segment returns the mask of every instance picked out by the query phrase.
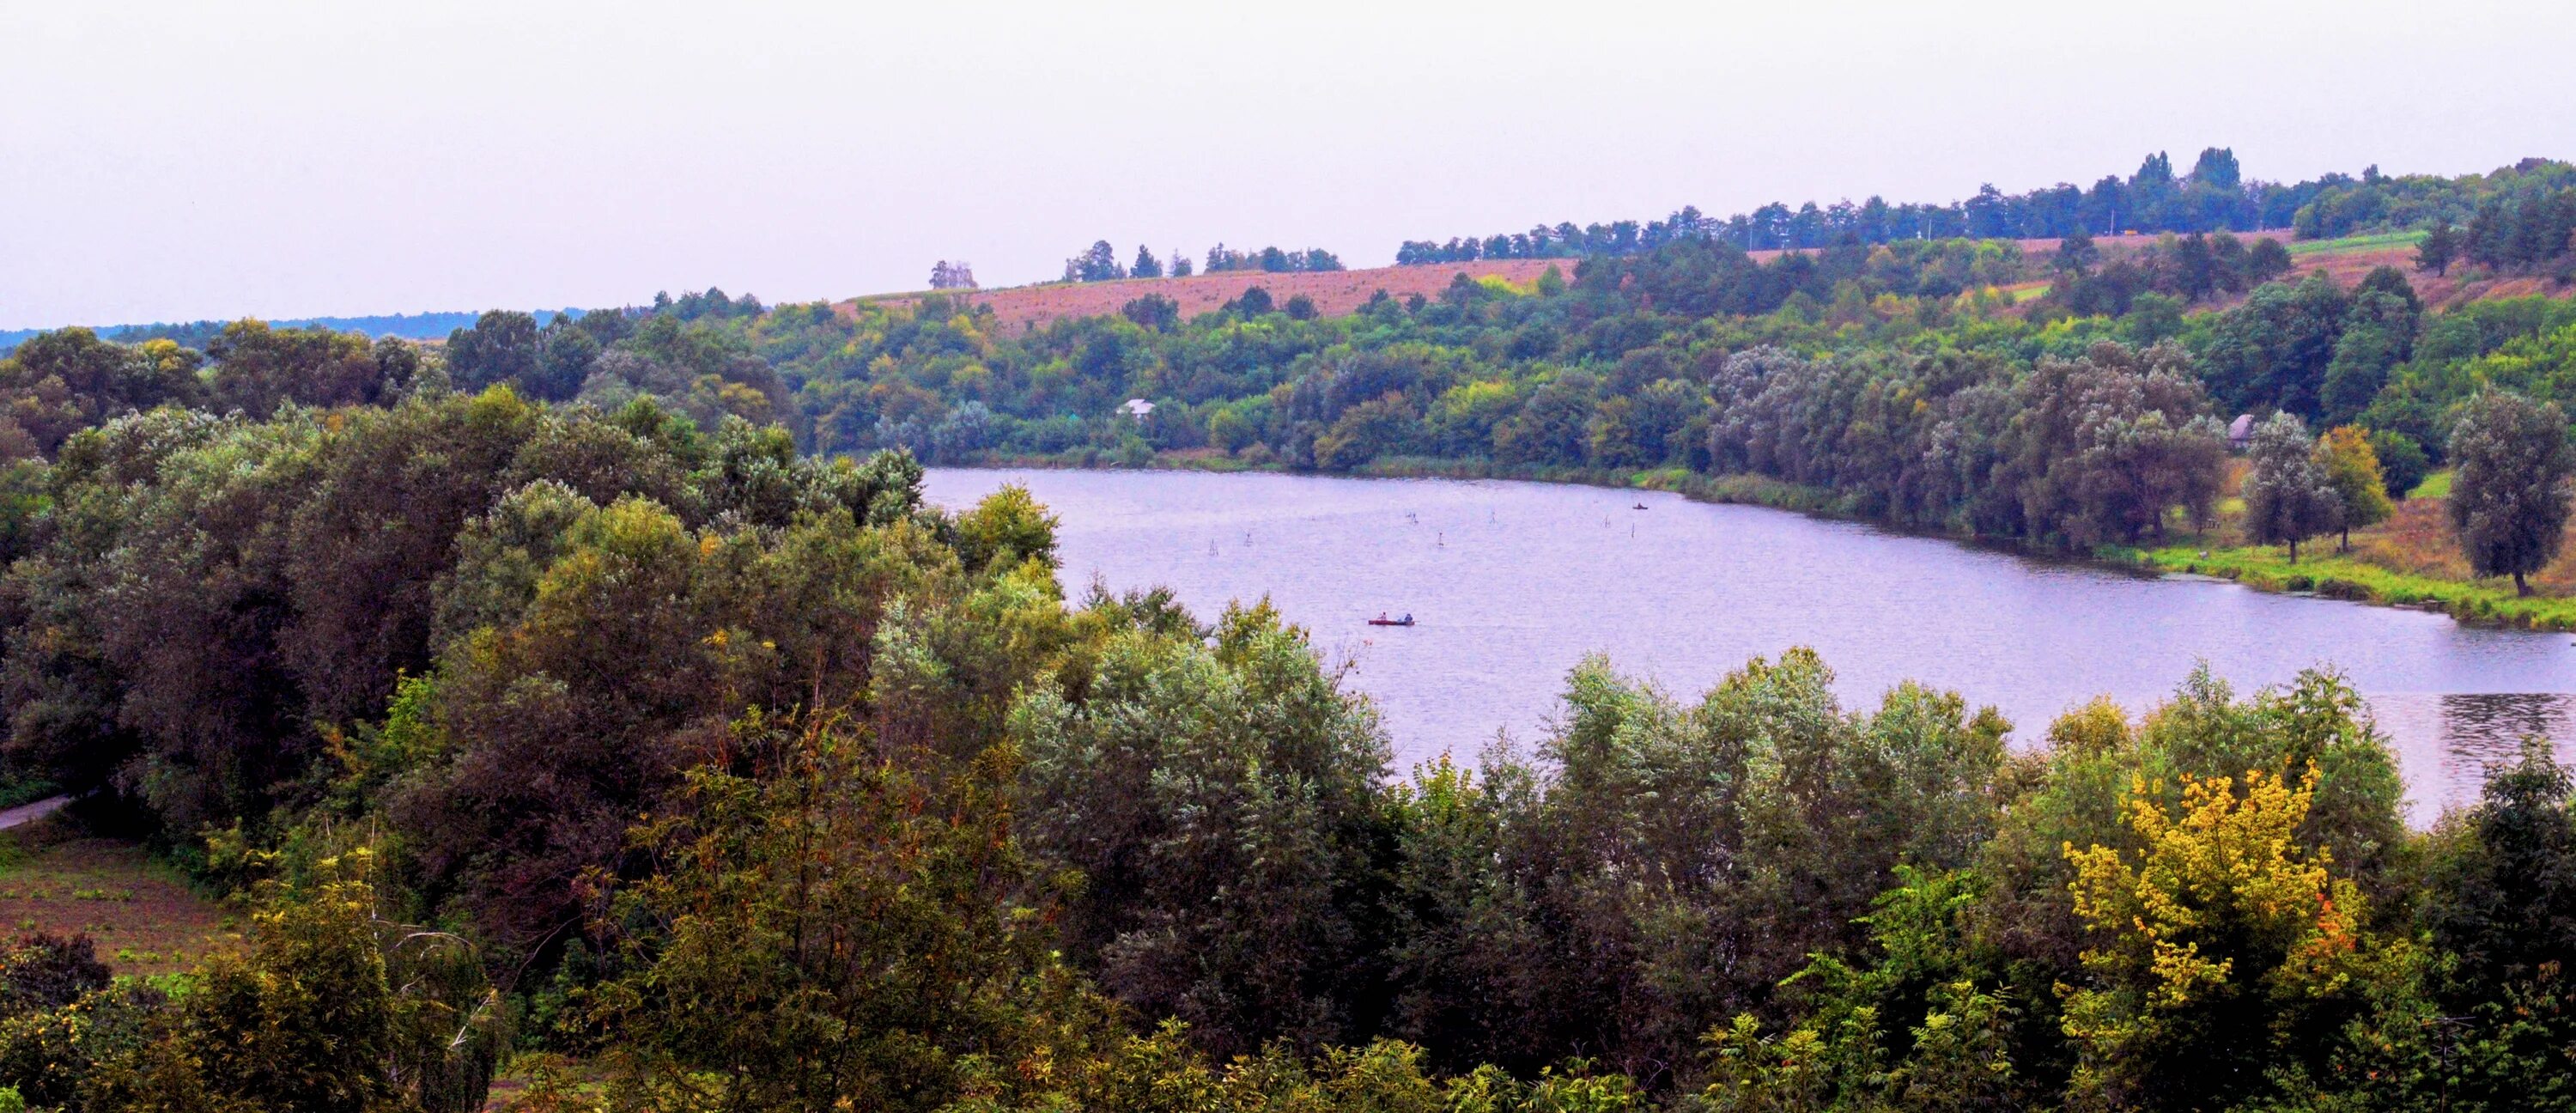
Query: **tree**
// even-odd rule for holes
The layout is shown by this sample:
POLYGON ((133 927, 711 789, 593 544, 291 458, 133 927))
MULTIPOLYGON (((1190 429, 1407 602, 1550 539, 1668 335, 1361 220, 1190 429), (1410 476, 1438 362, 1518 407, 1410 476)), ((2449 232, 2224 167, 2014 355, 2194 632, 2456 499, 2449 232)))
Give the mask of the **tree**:
POLYGON ((1150 293, 1124 303, 1120 311, 1122 316, 1140 326, 1160 332, 1171 332, 1178 329, 1181 323, 1179 303, 1170 297, 1150 293))
POLYGON ((1082 253, 1066 260, 1063 282, 1088 282, 1113 280, 1127 277, 1126 269, 1118 263, 1114 249, 1105 239, 1096 242, 1082 253))
POLYGON ((2409 435, 2391 430, 2376 430, 2369 435, 2369 444, 2382 469, 2386 492, 2392 500, 2403 500, 2432 472, 2431 463, 2421 445, 2409 435))
POLYGON ((2446 275, 2448 266, 2458 257, 2460 249, 2458 238, 2450 221, 2445 218, 2434 223, 2427 231, 2418 248, 2416 259, 2418 269, 2431 271, 2437 275, 2446 275))
POLYGON ((2295 415, 2281 413, 2256 428, 2251 447, 2252 467, 2242 485, 2248 535, 2258 543, 2287 543, 2291 563, 2296 563, 2299 541, 2336 529, 2341 521, 2342 502, 2336 486, 2314 453, 2305 425, 2295 415))
POLYGON ((1371 708, 1321 665, 1301 630, 1282 625, 1268 604, 1228 608, 1204 643, 1186 612, 1150 601, 1095 601, 1090 617, 1119 627, 1049 680, 1022 693, 1011 711, 1011 733, 1025 759, 1020 798, 1032 810, 1019 840, 1047 869, 1078 869, 1086 880, 1056 920, 1067 954, 1121 1001, 1188 1021, 1198 1042, 1223 1053, 1252 1052, 1275 1036, 1306 1043, 1350 1038, 1385 978, 1369 947, 1371 856, 1387 834, 1381 799, 1388 744, 1371 708))
POLYGON ((2100 249, 2089 233, 2079 227, 2061 239, 2053 258, 2053 265, 2057 270, 2079 274, 2089 273, 2100 260, 2100 249))
POLYGON ((972 272, 970 263, 962 260, 953 262, 941 259, 934 264, 929 287, 934 290, 975 289, 977 284, 972 272))
POLYGON ((458 388, 471 392, 496 384, 520 384, 536 376, 542 343, 536 322, 531 314, 493 309, 481 315, 474 326, 452 331, 445 347, 448 372, 458 388))
POLYGON ((2207 398, 2192 372, 2188 355, 2176 344, 2160 344, 2142 351, 2107 341, 2094 344, 2079 360, 2045 357, 2011 392, 2020 413, 2010 419, 2010 460, 2003 480, 2018 498, 2029 534, 2084 545, 2162 536, 2168 511, 2179 504, 2194 523, 2205 522, 2224 470, 2227 447, 2223 429, 2206 412, 2207 398))
POLYGON ((2342 535, 2341 549, 2350 551, 2349 533, 2355 527, 2366 527, 2388 518, 2395 509, 2385 489, 2387 483, 2369 438, 2356 426, 2344 425, 2332 429, 2316 444, 2314 455, 2337 494, 2339 506, 2338 521, 2342 535))
POLYGON ((254 917, 248 954, 221 956, 200 973, 192 990, 147 1024, 148 1040, 101 1065, 82 1108, 174 1110, 296 1110, 314 1113, 462 1113, 482 1107, 506 1033, 505 1009, 462 940, 450 934, 387 922, 367 878, 369 851, 357 849, 317 863, 318 878, 292 887, 263 882, 266 904, 254 917))
POLYGON ((1128 269, 1129 276, 1136 278, 1159 278, 1163 276, 1163 268, 1161 263, 1146 246, 1140 244, 1134 261, 1128 269))
POLYGON ((2518 394, 2490 389, 2466 402, 2449 437, 2449 454, 2456 468, 2449 502, 2450 516, 2461 545, 2477 575, 2512 575, 2519 596, 2530 594, 2526 576, 2545 567, 2558 552, 2569 513, 2566 482, 2576 467, 2576 452, 2570 449, 2566 417, 2555 403, 2537 403, 2518 394))
POLYGON ((1254 318, 1274 311, 1274 303, 1268 289, 1257 285, 1248 287, 1240 297, 1225 304, 1222 308, 1227 312, 1242 318, 1254 318))
POLYGON ((2220 267, 2208 237, 2196 232, 2179 240, 2173 252, 2176 288, 2187 301, 2196 302, 2208 297, 2219 288, 2221 281, 2220 267))
POLYGON ((2277 240, 2267 236, 2257 238, 2242 258, 2246 285, 2258 285, 2289 273, 2295 265, 2287 249, 2277 240))
POLYGON ((2227 190, 2237 189, 2240 181, 2239 163, 2231 148, 2204 148, 2189 175, 2193 182, 2227 190))
POLYGON ((246 320, 230 324, 209 345, 209 356, 217 362, 212 385, 218 406, 237 408, 253 416, 266 416, 284 402, 323 407, 381 402, 387 389, 372 345, 360 335, 320 329, 276 329, 260 321, 246 320))
POLYGON ((1193 272, 1193 263, 1190 257, 1175 247, 1169 254, 1170 264, 1170 275, 1175 278, 1190 277, 1193 272))
POLYGON ((726 760, 706 763, 631 836, 669 864, 650 877, 615 890, 610 905, 627 974, 596 993, 592 1021, 619 1035, 607 1065, 612 1109, 919 1110, 947 1107, 963 1082, 964 1054, 981 1052, 1010 1064, 1066 1052, 1040 1042, 1053 1032, 1084 1039, 1106 1016, 1047 1016, 1047 1004, 1081 1007, 1087 996, 1072 986, 1047 948, 1046 918, 1018 901, 1037 889, 1002 800, 1015 764, 1005 753, 990 753, 946 779, 913 772, 919 754, 888 758, 861 724, 816 710, 794 720, 748 716, 731 728, 726 760))
POLYGON ((2373 992, 2401 978, 2410 955, 2406 943, 2372 934, 2367 897, 2351 879, 2334 875, 2332 854, 2299 837, 2316 797, 2314 768, 2284 776, 2251 769, 2241 779, 2183 777, 2179 807, 2163 798, 2162 785, 2136 776, 2122 805, 2136 850, 2126 854, 2113 846, 2067 847, 2076 913, 2090 929, 2081 962, 2090 976, 2066 992, 2063 1028, 2078 1054, 2070 1091, 2113 1108, 2190 1109, 2233 1107, 2270 1081, 2272 1072, 2319 1055, 2368 1009, 2373 992))

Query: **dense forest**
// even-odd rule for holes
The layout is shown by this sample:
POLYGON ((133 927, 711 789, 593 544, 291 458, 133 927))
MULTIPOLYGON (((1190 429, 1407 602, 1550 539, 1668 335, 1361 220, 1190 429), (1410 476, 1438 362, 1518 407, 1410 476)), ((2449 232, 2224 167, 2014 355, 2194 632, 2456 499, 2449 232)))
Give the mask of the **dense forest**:
MULTIPOLYGON (((1564 478, 1640 471, 1792 485, 1879 519, 2048 547, 2145 538, 2208 513, 2231 453, 2248 454, 2247 513, 2290 542, 2331 532, 2447 461, 2462 492, 2523 473, 2565 476, 2576 308, 2537 296, 2428 308, 2407 270, 2289 280, 2290 248, 2217 230, 2124 247, 1951 238, 1846 243, 1757 263, 1736 243, 1699 237, 1325 318, 1252 296, 1186 321, 1164 302, 1006 337, 971 299, 776 307, 714 291, 574 316, 489 312, 436 346, 234 321, 194 344, 50 331, 0 359, 0 777, 77 793, 77 822, 140 841, 248 911, 246 945, 177 978, 120 977, 86 938, 22 937, 0 954, 0 1096, 62 1110, 477 1110, 506 1065, 528 1110, 1323 1111, 2576 1109, 2576 785, 2542 745, 2492 773, 2480 803, 2410 829, 2396 764, 2353 689, 2329 671, 2254 693, 2196 673, 2157 708, 2077 707, 2051 723, 2009 723, 1965 695, 1906 685, 1846 706, 1817 654, 1788 646, 1686 696, 1589 660, 1567 675, 1557 721, 1529 746, 1396 769, 1372 706, 1263 601, 1191 615, 1164 592, 1066 594, 1049 513, 1016 488, 953 512, 922 501, 923 461, 1149 462, 1159 455, 1337 471, 1427 462, 1564 478)), ((2535 201, 2471 210, 2448 268, 2548 279, 2554 259, 2495 248, 2559 217, 2535 201)))
POLYGON ((2545 159, 2528 159, 2485 176, 2382 175, 2374 165, 2358 177, 2336 173, 2292 184, 2245 179, 2232 148, 2207 148, 2187 173, 2178 174, 2168 153, 2151 153, 2127 179, 2107 174, 2088 188, 2069 183, 2008 195, 1987 184, 1972 197, 1959 202, 1890 204, 1876 195, 1863 202, 1773 204, 1720 220, 1689 206, 1662 220, 1534 226, 1527 231, 1401 244, 1396 259, 1401 264, 1515 258, 1566 258, 1651 251, 1676 241, 1708 238, 1753 250, 1826 247, 1847 241, 1868 244, 1920 239, 2056 238, 2072 234, 2183 233, 2295 228, 2303 238, 2328 238, 2362 232, 2417 228, 2442 220, 2462 222, 2490 203, 2515 203, 2576 184, 2576 166, 2545 159))

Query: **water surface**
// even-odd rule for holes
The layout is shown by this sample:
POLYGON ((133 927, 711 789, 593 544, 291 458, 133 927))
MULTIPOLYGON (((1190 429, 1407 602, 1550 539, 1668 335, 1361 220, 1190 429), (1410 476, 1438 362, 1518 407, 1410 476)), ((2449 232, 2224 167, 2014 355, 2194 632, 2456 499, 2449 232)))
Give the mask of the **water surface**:
POLYGON ((1166 584, 1200 617, 1265 594, 1379 704, 1401 766, 1449 752, 1469 760, 1504 730, 1525 743, 1543 733, 1569 669, 1590 651, 1688 698, 1752 657, 1810 645, 1834 668, 1846 706, 1868 706, 1899 680, 1916 679, 2002 710, 2024 742, 2038 737, 2055 714, 2100 694, 2139 710, 2165 697, 2201 659, 2242 691, 2286 681, 2313 664, 2340 667, 2366 696, 2397 748, 2421 824, 2445 805, 2474 798, 2484 765, 2514 753, 2526 733, 2576 743, 2576 653, 2569 636, 2465 628, 2438 614, 2252 591, 2228 582, 2150 577, 2049 561, 1754 507, 1707 505, 1664 494, 1503 481, 1367 480, 1261 474, 932 469, 927 492, 940 505, 965 505, 1007 482, 1025 485, 1059 516, 1063 579, 1076 595, 1095 577, 1120 590, 1166 584), (1416 616, 1414 628, 1370 628, 1364 620, 1383 612, 1416 616))

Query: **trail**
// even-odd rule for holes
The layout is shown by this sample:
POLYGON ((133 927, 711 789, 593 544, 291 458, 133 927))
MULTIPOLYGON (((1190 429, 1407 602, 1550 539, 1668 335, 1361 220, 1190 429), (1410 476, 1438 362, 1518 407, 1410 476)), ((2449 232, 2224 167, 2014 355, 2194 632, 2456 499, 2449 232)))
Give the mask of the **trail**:
POLYGON ((0 811, 0 830, 17 827, 47 817, 68 804, 71 798, 65 794, 0 811))

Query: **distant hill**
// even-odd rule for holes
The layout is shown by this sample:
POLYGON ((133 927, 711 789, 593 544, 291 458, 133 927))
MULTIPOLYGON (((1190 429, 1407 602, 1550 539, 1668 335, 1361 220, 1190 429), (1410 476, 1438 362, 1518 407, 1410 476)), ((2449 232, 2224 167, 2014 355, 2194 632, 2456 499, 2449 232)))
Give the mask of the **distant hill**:
MULTIPOLYGON (((1322 316, 1342 316, 1356 311, 1381 289, 1398 300, 1417 294, 1435 298, 1461 273, 1475 279, 1494 274, 1515 282, 1531 282, 1553 265, 1570 279, 1577 260, 1504 260, 1311 272, 1228 271, 1177 278, 1122 279, 1079 283, 1050 283, 994 289, 949 291, 950 295, 993 308, 1005 335, 1023 335, 1059 320, 1112 315, 1130 300, 1151 294, 1173 298, 1183 318, 1214 310, 1253 287, 1261 287, 1279 304, 1301 294, 1311 299, 1322 316)), ((889 306, 911 305, 924 295, 915 292, 864 296, 842 302, 838 307, 846 314, 860 301, 889 306)))
MULTIPOLYGON (((455 329, 472 326, 481 313, 468 311, 408 314, 270 319, 267 323, 280 328, 318 327, 343 332, 360 332, 372 337, 392 336, 416 340, 443 340, 455 329)), ((205 320, 180 323, 121 324, 93 328, 103 338, 129 342, 166 338, 191 347, 201 347, 231 321, 227 320, 205 320)), ((0 330, 0 353, 4 353, 48 329, 0 330)), ((578 317, 583 310, 569 308, 561 310, 534 310, 533 315, 541 327, 560 313, 578 317)))

